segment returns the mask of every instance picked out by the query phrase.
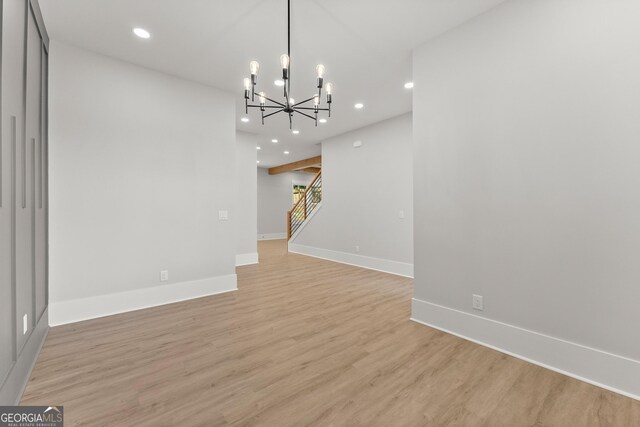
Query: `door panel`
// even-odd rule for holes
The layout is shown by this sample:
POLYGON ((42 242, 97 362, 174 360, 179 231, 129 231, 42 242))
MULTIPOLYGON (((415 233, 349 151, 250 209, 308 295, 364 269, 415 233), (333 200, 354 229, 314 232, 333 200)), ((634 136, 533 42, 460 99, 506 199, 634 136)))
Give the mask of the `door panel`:
POLYGON ((46 133, 44 125, 45 98, 46 92, 45 86, 46 80, 46 52, 43 45, 40 43, 40 52, 41 56, 40 67, 40 96, 38 107, 40 112, 39 117, 39 128, 40 132, 38 140, 36 141, 35 152, 34 170, 35 174, 35 200, 34 207, 35 215, 34 240, 35 262, 34 276, 35 282, 35 310, 36 314, 35 321, 39 320, 47 305, 46 284, 46 174, 45 158, 46 154, 45 140, 44 136, 46 133))
POLYGON ((17 189, 19 193, 18 205, 16 211, 16 285, 17 293, 16 304, 18 344, 20 350, 36 324, 35 307, 35 229, 35 207, 36 195, 35 187, 36 183, 35 164, 36 149, 40 140, 40 122, 41 56, 41 40, 33 14, 29 11, 27 21, 27 58, 26 81, 26 109, 25 134, 21 146, 21 150, 17 167, 17 189), (23 334, 23 318, 24 314, 28 314, 28 332, 23 334))
POLYGON ((2 56, 1 67, 1 105, 0 109, 1 123, 0 130, 1 140, 0 169, 1 179, 0 236, 0 386, 16 360, 16 329, 15 298, 13 276, 14 249, 13 242, 13 213, 15 208, 14 183, 15 172, 14 167, 17 150, 23 138, 24 74, 24 32, 26 5, 24 1, 7 1, 1 1, 1 47, 0 52, 2 56))

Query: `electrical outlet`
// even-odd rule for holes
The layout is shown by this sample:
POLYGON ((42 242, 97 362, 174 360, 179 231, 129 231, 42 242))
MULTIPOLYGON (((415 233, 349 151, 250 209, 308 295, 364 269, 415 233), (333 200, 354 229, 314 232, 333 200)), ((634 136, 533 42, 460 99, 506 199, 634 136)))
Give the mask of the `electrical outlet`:
POLYGON ((399 213, 399 217, 400 219, 404 219, 405 217, 405 212, 402 210, 400 210, 399 213))
POLYGON ((24 314, 23 319, 23 335, 25 335, 27 333, 28 329, 28 314, 24 314))
POLYGON ((479 295, 473 295, 472 305, 474 309, 482 311, 484 310, 483 300, 483 296, 479 295))
POLYGON ((219 213, 219 220, 222 221, 227 221, 229 217, 228 216, 228 211, 224 210, 220 210, 219 213))
POLYGON ((161 282, 168 281, 169 279, 169 275, 168 270, 164 270, 160 271, 160 280, 161 282))
POLYGON ((356 252, 360 252, 360 246, 355 246, 355 248, 356 252))

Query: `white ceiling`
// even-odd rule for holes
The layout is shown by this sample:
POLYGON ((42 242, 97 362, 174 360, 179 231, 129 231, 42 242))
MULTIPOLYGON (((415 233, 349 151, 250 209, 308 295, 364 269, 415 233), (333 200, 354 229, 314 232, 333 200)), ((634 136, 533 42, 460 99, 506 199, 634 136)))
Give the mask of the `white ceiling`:
POLYGON ((298 100, 312 96, 316 90, 315 65, 322 62, 327 69, 325 81, 334 82, 332 115, 327 124, 319 124, 315 129, 313 121, 300 116, 295 117, 294 127, 300 130, 299 136, 290 133, 286 114, 274 115, 261 126, 258 111, 249 111, 250 123, 241 123, 240 118, 245 116, 242 81, 248 74, 249 60, 259 60, 258 88, 273 98, 281 96, 281 90, 272 83, 281 75, 279 56, 286 51, 286 0, 39 0, 50 38, 150 68, 213 86, 237 94, 237 129, 258 134, 265 138, 258 155, 260 166, 272 166, 320 154, 319 141, 411 110, 411 92, 402 86, 411 79, 411 50, 422 43, 499 4, 504 0, 292 0, 292 96, 298 100), (136 38, 131 31, 133 27, 145 27, 153 36, 147 40, 136 38), (356 101, 366 105, 362 110, 354 110, 356 101), (279 144, 270 143, 272 138, 278 138, 279 144))

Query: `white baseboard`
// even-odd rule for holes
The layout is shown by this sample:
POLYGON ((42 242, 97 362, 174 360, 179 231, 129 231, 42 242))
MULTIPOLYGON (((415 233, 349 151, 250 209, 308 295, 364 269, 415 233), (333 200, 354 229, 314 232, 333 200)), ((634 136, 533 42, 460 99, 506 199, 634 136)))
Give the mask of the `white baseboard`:
POLYGON ((413 264, 406 263, 395 261, 336 251, 320 248, 307 246, 293 243, 289 243, 288 248, 289 252, 305 255, 341 263, 360 267, 383 272, 413 278, 413 264))
POLYGON ((240 266, 253 264, 257 264, 259 261, 259 257, 257 252, 255 253, 236 254, 236 266, 240 266))
POLYGON ((412 302, 412 320, 546 368, 591 384, 635 399, 640 400, 640 361, 613 354, 497 321, 414 298, 412 302))
POLYGON ((285 239, 287 238, 287 234, 288 233, 285 232, 281 233, 274 233, 258 234, 257 236, 258 240, 274 240, 285 239))
POLYGON ((152 307, 217 294, 237 290, 237 277, 234 273, 229 275, 220 276, 198 280, 151 287, 129 291, 59 302, 51 302, 49 309, 49 321, 51 326, 56 326, 152 307))

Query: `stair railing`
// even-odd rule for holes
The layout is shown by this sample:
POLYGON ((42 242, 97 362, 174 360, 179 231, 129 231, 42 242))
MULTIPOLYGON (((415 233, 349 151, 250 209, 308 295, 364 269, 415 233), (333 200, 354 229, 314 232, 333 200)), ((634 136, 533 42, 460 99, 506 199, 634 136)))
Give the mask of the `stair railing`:
POLYGON ((322 200, 322 181, 321 172, 320 170, 308 186, 298 201, 287 214, 287 220, 288 240, 295 233, 322 200))

